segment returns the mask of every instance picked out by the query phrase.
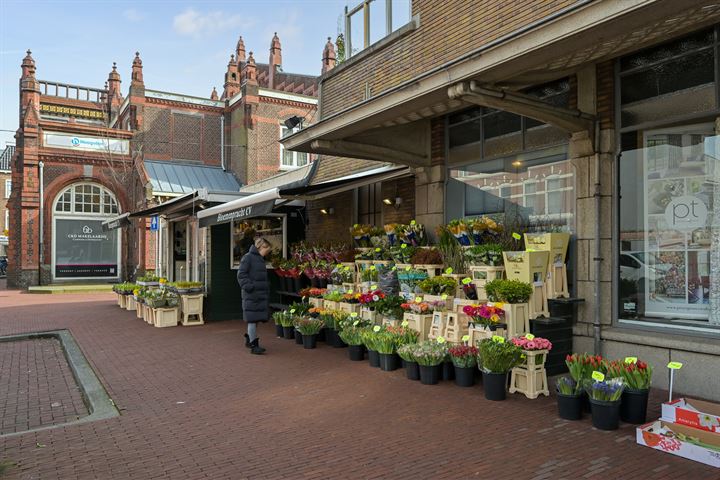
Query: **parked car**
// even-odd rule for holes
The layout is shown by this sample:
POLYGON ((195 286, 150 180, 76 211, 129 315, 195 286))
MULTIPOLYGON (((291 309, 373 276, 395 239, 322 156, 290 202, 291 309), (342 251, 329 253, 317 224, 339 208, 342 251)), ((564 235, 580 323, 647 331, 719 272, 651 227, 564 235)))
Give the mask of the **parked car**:
POLYGON ((620 279, 629 280, 636 282, 644 283, 647 279, 654 281, 670 269, 672 265, 660 263, 655 254, 651 252, 636 251, 622 252, 620 255, 620 279))

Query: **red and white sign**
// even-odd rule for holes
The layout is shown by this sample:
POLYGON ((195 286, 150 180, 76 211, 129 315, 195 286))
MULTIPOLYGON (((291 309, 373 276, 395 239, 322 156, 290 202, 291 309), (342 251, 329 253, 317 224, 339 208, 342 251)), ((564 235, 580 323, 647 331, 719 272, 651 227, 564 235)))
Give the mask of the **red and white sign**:
POLYGON ((691 427, 696 429, 703 430, 720 434, 720 405, 708 402, 692 399, 681 398, 662 404, 662 416, 661 420, 691 427))

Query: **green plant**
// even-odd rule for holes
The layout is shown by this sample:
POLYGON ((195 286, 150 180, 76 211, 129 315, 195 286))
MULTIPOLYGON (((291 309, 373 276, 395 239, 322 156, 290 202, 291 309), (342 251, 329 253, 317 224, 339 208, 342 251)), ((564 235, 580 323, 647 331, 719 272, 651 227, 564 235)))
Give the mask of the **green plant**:
POLYGON ((146 273, 144 276, 138 277, 137 281, 148 282, 158 282, 160 278, 152 273, 146 273))
POLYGON ((477 366, 477 358, 478 350, 476 347, 464 345, 449 347, 448 352, 450 359, 454 365, 459 368, 471 368, 477 366))
POLYGON ((337 333, 340 337, 346 344, 351 345, 363 345, 363 333, 367 328, 367 326, 361 326, 358 322, 358 325, 350 325, 343 328, 337 333))
POLYGON ((416 362, 415 351, 417 347, 417 344, 412 343, 408 344, 405 344, 398 347, 397 352, 401 359, 407 362, 416 362))
POLYGON ((414 351, 414 355, 418 364, 422 366, 433 366, 441 364, 445 359, 447 355, 447 348, 446 344, 431 340, 418 343, 414 351))
POLYGON ((339 302, 343 301, 344 297, 343 298, 343 293, 339 291, 335 291, 333 292, 329 292, 324 295, 323 296, 324 299, 328 301, 335 302, 339 302))
POLYGON ((391 247, 389 250, 391 258, 395 263, 404 264, 409 264, 416 251, 416 248, 406 244, 402 244, 391 247))
POLYGON ((558 379, 556 383, 556 388, 558 393, 565 395, 576 395, 580 389, 578 384, 572 377, 563 376, 558 379))
POLYGON ((438 242, 438 246, 437 247, 442 256, 444 264, 452 269, 453 273, 461 274, 467 271, 467 263, 463 250, 460 245, 455 239, 453 235, 446 226, 439 226, 437 230, 438 242))
POLYGON ((304 317, 296 317, 294 324, 295 328, 303 335, 314 335, 318 334, 323 327, 323 322, 320 318, 304 317))
POLYGON ((530 284, 516 280, 497 279, 485 284, 485 290, 489 300, 495 302, 501 302, 513 304, 523 303, 527 303, 532 295, 533 289, 530 284))
POLYGON ((375 337, 374 341, 375 349, 378 353, 387 354, 391 354, 395 352, 397 345, 397 338, 392 332, 386 331, 380 331, 375 333, 375 337))
POLYGON ((480 342, 478 363, 486 373, 506 373, 523 362, 523 353, 521 349, 510 342, 500 341, 493 339, 486 338, 480 342))
POLYGON ((403 310, 400 306, 406 301, 402 297, 394 295, 387 295, 377 303, 376 311, 380 314, 392 319, 400 319, 403 315, 403 310))
POLYGON ((301 316, 306 315, 312 307, 309 303, 307 303, 300 301, 302 302, 297 302, 293 303, 288 306, 288 311, 296 315, 301 316))
POLYGON ((183 289, 198 288, 203 286, 203 283, 199 282, 181 281, 180 282, 176 282, 169 284, 179 289, 183 289))
POLYGON ((497 243, 489 243, 487 244, 475 245, 466 250, 465 254, 469 261, 475 264, 479 264, 487 266, 499 266, 503 264, 502 246, 497 243))
POLYGON ((434 277, 428 278, 422 281, 418 284, 419 288, 425 293, 431 295, 441 295, 445 294, 452 297, 455 294, 457 283, 453 278, 438 276, 434 277))
POLYGON ((605 381, 586 382, 585 389, 591 399, 600 401, 613 402, 620 400, 620 398, 624 389, 624 382, 622 378, 615 378, 605 381))
POLYGON ((361 335, 362 341, 368 350, 373 351, 377 351, 376 342, 375 344, 376 338, 374 328, 367 327, 362 329, 361 335))
POLYGON ((377 270, 374 266, 370 266, 372 267, 367 268, 361 272, 361 278, 363 282, 376 282, 378 279, 378 274, 377 270))

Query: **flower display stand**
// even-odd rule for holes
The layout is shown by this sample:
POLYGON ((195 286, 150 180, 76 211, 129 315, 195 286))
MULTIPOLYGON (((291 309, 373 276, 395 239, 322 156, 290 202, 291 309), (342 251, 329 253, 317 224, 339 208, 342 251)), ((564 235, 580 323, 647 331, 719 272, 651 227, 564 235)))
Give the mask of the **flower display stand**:
POLYGON ((530 332, 530 326, 529 322, 530 316, 530 306, 527 302, 520 304, 503 304, 503 309, 505 312, 505 317, 504 322, 507 326, 507 331, 509 336, 514 336, 523 335, 530 332))
POLYGON ((481 266, 472 266, 468 267, 470 272, 470 276, 476 289, 479 300, 487 299, 487 295, 485 291, 485 285, 489 282, 498 279, 503 279, 505 272, 505 267, 481 266))
POLYGON ((543 281, 546 277, 550 252, 546 251, 517 251, 513 252, 503 252, 506 277, 511 280, 518 280, 527 283, 533 283, 539 281, 543 281))
POLYGON ((340 309, 339 306, 339 302, 330 301, 328 300, 324 300, 323 303, 323 307, 328 310, 334 310, 336 311, 340 309))
POLYGON ((200 325, 204 324, 203 313, 203 294, 196 294, 194 295, 181 295, 181 320, 183 326, 187 326, 200 325))
POLYGON ((570 237, 570 233, 564 232, 554 232, 550 233, 525 234, 525 244, 527 249, 549 252, 549 256, 547 270, 546 287, 547 291, 546 294, 548 299, 561 298, 569 298, 569 294, 567 280, 567 271, 565 263, 570 237))
POLYGON ((497 335, 501 336, 502 331, 492 331, 487 328, 479 326, 473 325, 468 327, 468 330, 467 334, 469 338, 468 345, 472 346, 476 346, 481 341, 487 338, 492 338, 493 335, 497 335))
POLYGON ((539 281, 533 283, 533 292, 530 299, 529 306, 529 318, 534 319, 541 316, 545 317, 549 317, 549 308, 547 298, 547 293, 545 285, 545 282, 539 281))
POLYGON ((364 320, 367 320, 373 323, 377 323, 379 319, 378 320, 378 315, 376 311, 364 306, 360 308, 360 318, 364 320))
POLYGON ((548 299, 569 298, 569 294, 567 274, 567 269, 565 263, 556 263, 549 266, 546 282, 546 296, 548 299))
POLYGON ((423 302, 444 302, 447 309, 452 310, 454 302, 455 297, 447 296, 444 300, 441 295, 433 295, 423 294, 423 302))
POLYGON ((323 308, 323 305, 324 303, 322 298, 316 298, 310 297, 309 299, 309 303, 314 307, 319 308, 323 308))
POLYGON ((135 309, 136 313, 136 318, 143 319, 144 321, 144 310, 145 304, 143 303, 137 302, 137 305, 135 309))
POLYGON ((431 278, 440 275, 442 271, 444 266, 440 264, 425 264, 421 265, 413 265, 413 268, 417 270, 425 271, 430 279, 431 278))
POLYGON ((419 332, 419 336, 418 341, 426 340, 428 337, 428 335, 433 316, 429 314, 417 314, 413 313, 405 312, 402 319, 408 322, 408 328, 412 329, 419 332))
POLYGON ((446 318, 444 336, 447 341, 453 343, 460 344, 464 335, 468 334, 468 322, 463 320, 459 314, 455 312, 448 312, 445 314, 446 318))
POLYGON ((125 307, 127 311, 132 311, 136 310, 136 307, 137 303, 135 299, 132 295, 128 295, 127 298, 126 303, 126 307, 125 307))
POLYGON ((544 367, 548 352, 548 350, 523 350, 526 360, 525 364, 512 369, 509 392, 513 393, 517 392, 522 393, 529 399, 535 399, 541 394, 549 397, 549 393, 546 369, 544 367))
POLYGON ((361 310, 361 305, 359 304, 355 304, 344 302, 339 302, 338 305, 338 309, 343 312, 345 312, 349 314, 356 313, 360 316, 361 310))
POLYGON ((340 290, 344 293, 348 291, 348 290, 351 291, 355 292, 357 290, 356 283, 344 282, 342 284, 342 290, 340 290))
POLYGON ((154 326, 160 328, 177 326, 179 317, 180 310, 177 307, 173 308, 161 308, 153 309, 154 315, 154 326))
POLYGON ((430 327, 427 335, 427 339, 434 339, 441 336, 444 336, 446 328, 447 320, 447 312, 438 311, 434 311, 432 314, 430 327))
POLYGON ((396 327, 400 326, 400 321, 396 319, 385 316, 378 316, 379 319, 380 317, 379 324, 380 324, 384 326, 389 326, 396 327))
POLYGON ((155 324, 155 309, 147 305, 144 305, 144 312, 145 320, 148 324, 153 325, 155 324))

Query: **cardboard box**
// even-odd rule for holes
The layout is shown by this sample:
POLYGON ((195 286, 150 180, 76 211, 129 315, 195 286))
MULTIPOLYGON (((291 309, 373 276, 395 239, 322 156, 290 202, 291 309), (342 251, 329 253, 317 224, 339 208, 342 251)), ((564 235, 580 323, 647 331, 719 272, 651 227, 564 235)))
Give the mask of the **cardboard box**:
POLYGON ((666 422, 689 426, 693 428, 716 433, 720 433, 720 405, 713 403, 692 399, 681 398, 668 402, 662 403, 662 415, 661 420, 666 422))
POLYGON ((659 420, 636 428, 636 440, 638 444, 718 468, 720 468, 720 434, 708 432, 683 425, 659 420), (688 441, 687 436, 707 445, 707 447, 688 441))

